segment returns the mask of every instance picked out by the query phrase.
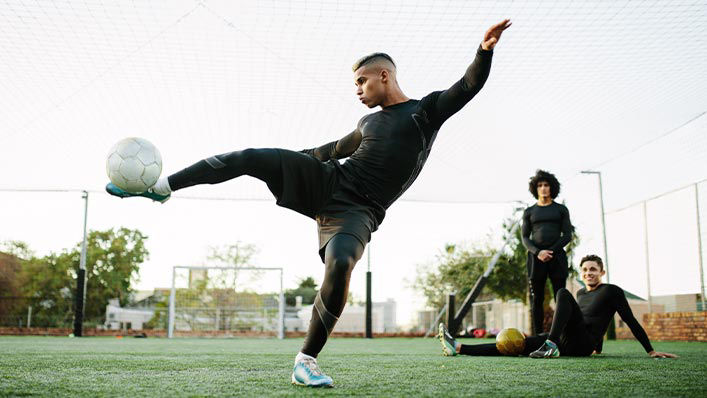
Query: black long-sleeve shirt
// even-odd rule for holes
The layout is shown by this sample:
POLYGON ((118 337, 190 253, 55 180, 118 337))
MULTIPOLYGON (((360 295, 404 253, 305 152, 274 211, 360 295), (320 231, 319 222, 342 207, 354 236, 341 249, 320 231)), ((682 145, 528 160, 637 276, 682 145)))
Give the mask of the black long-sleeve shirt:
POLYGON ((566 206, 552 201, 550 205, 544 206, 534 205, 529 207, 524 211, 522 227, 522 241, 527 250, 536 256, 540 250, 551 250, 556 251, 562 249, 571 241, 572 229, 569 212, 566 206))
POLYGON ((625 296, 623 289, 615 285, 609 284, 601 284, 595 289, 589 292, 584 287, 577 292, 577 301, 589 330, 590 334, 596 343, 596 350, 601 353, 603 342, 603 337, 607 330, 610 321, 617 311, 621 318, 629 327, 631 331, 647 352, 653 351, 650 341, 645 331, 634 316, 625 296))
POLYGON ((349 157, 343 164, 333 161, 344 176, 350 179, 361 193, 385 210, 407 190, 419 174, 426 161, 438 131, 443 123, 473 98, 482 88, 490 72, 492 53, 479 47, 474 60, 462 78, 446 90, 433 92, 419 100, 412 99, 405 102, 386 107, 379 111, 365 116, 360 120, 355 130, 341 139, 316 148, 302 151, 324 161, 349 157))

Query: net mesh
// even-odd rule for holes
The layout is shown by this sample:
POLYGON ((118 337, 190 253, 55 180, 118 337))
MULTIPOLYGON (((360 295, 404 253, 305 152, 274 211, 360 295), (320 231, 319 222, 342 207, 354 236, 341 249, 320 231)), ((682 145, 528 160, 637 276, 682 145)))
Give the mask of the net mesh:
POLYGON ((178 336, 180 332, 249 333, 277 334, 280 324, 280 270, 225 268, 175 268, 174 281, 174 331, 178 336))

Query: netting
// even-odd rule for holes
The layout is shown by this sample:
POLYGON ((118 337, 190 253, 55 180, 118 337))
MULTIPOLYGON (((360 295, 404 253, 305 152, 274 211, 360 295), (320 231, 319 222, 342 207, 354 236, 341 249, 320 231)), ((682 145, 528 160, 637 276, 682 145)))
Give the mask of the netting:
MULTIPOLYGON (((3 54, 0 124, 5 130, 0 168, 8 169, 24 162, 28 148, 56 170, 50 177, 40 167, 9 176, 2 185, 99 188, 105 177, 101 165, 110 144, 127 135, 145 136, 162 150, 166 172, 173 172, 194 161, 213 154, 250 146, 300 149, 328 142, 349 133, 367 111, 355 98, 349 65, 363 54, 383 50, 395 57, 403 90, 415 98, 449 86, 463 74, 486 28, 503 17, 511 17, 515 24, 504 34, 496 53, 491 78, 480 95, 443 127, 425 172, 404 199, 474 201, 524 199, 523 183, 528 173, 538 166, 549 167, 565 177, 625 152, 687 122, 707 109, 707 48, 704 44, 707 8, 704 1, 633 1, 565 3, 550 1, 389 1, 383 4, 354 1, 234 1, 30 2, 11 0, 0 6, 0 50, 3 54), (533 142, 543 142, 543 150, 554 155, 539 165, 533 142), (66 157, 80 148, 93 148, 82 156, 66 157), (449 178, 460 178, 473 184, 449 184, 449 178)), ((207 194, 242 198, 270 198, 265 186, 243 183, 211 189, 207 194)))
MULTIPOLYGON (((213 225, 227 212, 235 213, 231 203, 173 201, 156 215, 149 203, 117 206, 113 198, 97 197, 106 181, 104 167, 107 148, 125 136, 142 136, 154 142, 163 154, 167 174, 207 156, 249 146, 300 149, 332 141, 351 131, 360 117, 369 112, 356 101, 349 67, 366 52, 385 51, 395 58, 403 91, 414 99, 448 86, 462 75, 485 29, 505 16, 515 23, 505 34, 495 52, 491 77, 480 95, 443 126, 425 169, 401 201, 495 203, 500 208, 515 200, 530 201, 525 182, 537 167, 553 170, 564 184, 561 199, 566 199, 582 240, 579 253, 602 253, 596 182, 577 173, 589 167, 603 172, 608 228, 612 282, 646 290, 640 214, 620 215, 616 210, 707 178, 707 63, 707 2, 683 0, 557 2, 553 1, 407 1, 365 2, 349 0, 279 1, 176 0, 167 2, 41 1, 8 0, 0 4, 0 83, 1 169, 6 171, 0 188, 85 189, 92 191, 88 227, 135 226, 151 233, 154 263, 174 264, 186 254, 192 264, 198 251, 225 235, 213 225), (184 232, 184 223, 194 227, 199 233, 184 232), (176 245, 184 252, 171 253, 176 245)), ((45 251, 68 247, 80 239, 81 203, 76 194, 1 193, 0 201, 1 239, 23 239, 45 251)), ((664 204, 650 203, 647 216, 665 221, 649 239, 657 273, 650 281, 656 292, 694 293, 694 283, 667 282, 661 270, 692 278, 697 267, 694 245, 668 259, 663 251, 694 240, 694 218, 658 216, 664 204)), ((214 197, 239 200, 273 200, 263 183, 241 179, 227 184, 193 188, 174 197, 214 197)), ((413 245, 400 244, 394 225, 398 203, 376 236, 381 263, 413 262, 433 256, 433 249, 399 260, 413 245)), ((256 210, 262 219, 278 219, 279 231, 267 230, 276 242, 299 240, 290 247, 311 248, 317 243, 294 234, 307 226, 270 205, 256 210)), ((501 221, 482 219, 488 207, 463 207, 479 231, 443 237, 449 242, 477 238, 501 221)), ((460 215, 440 216, 424 226, 429 229, 462 230, 460 215)), ((320 273, 318 258, 313 255, 292 260, 302 275, 320 273)), ((144 279, 164 287, 164 264, 141 269, 144 279)), ((265 222, 253 221, 241 236, 253 237, 265 222)), ((416 212, 443 214, 442 205, 416 212)), ((692 204, 686 195, 675 204, 682 209, 692 204)), ((270 254, 280 249, 261 244, 270 254)), ((386 281, 398 275, 386 269, 386 281)), ((272 256, 266 263, 286 263, 272 256)))
POLYGON ((284 297, 282 287, 282 269, 270 268, 234 267, 230 268, 216 267, 174 267, 173 286, 171 291, 168 320, 169 324, 169 337, 181 335, 201 335, 266 334, 283 337, 284 317, 284 297))
POLYGON ((610 268, 611 282, 622 286, 640 297, 659 296, 678 294, 702 294, 702 288, 707 281, 700 269, 700 261, 704 262, 705 250, 705 218, 707 183, 703 182, 624 208, 609 214, 607 220, 610 233, 609 260, 617 266, 610 268), (698 211, 700 230, 698 235, 698 211))

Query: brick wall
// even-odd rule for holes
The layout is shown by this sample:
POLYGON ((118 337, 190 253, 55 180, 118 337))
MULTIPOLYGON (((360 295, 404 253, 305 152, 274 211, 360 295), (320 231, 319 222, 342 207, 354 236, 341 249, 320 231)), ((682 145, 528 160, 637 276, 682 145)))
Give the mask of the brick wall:
MULTIPOLYGON (((656 341, 694 341, 707 342, 707 312, 672 312, 670 313, 649 313, 643 315, 643 326, 651 340, 656 341)), ((626 326, 622 328, 617 328, 617 338, 622 339, 632 339, 634 338, 631 332, 626 326)))

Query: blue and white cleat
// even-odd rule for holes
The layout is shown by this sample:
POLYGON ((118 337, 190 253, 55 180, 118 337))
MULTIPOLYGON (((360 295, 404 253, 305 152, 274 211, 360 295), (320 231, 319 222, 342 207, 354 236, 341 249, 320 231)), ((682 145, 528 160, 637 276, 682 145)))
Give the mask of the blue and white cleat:
POLYGON ((291 379, 293 384, 302 386, 313 387, 333 387, 333 382, 332 378, 324 374, 319 367, 315 358, 302 358, 295 363, 291 379))
POLYGON ((163 203, 170 199, 171 195, 162 195, 155 193, 150 189, 146 192, 135 194, 125 191, 112 183, 108 183, 105 188, 107 193, 114 196, 121 198, 134 197, 144 197, 158 202, 163 203))
POLYGON ((443 323, 439 323, 439 328, 438 337, 441 343, 444 356, 457 356, 456 347, 457 343, 453 336, 450 334, 443 323))

